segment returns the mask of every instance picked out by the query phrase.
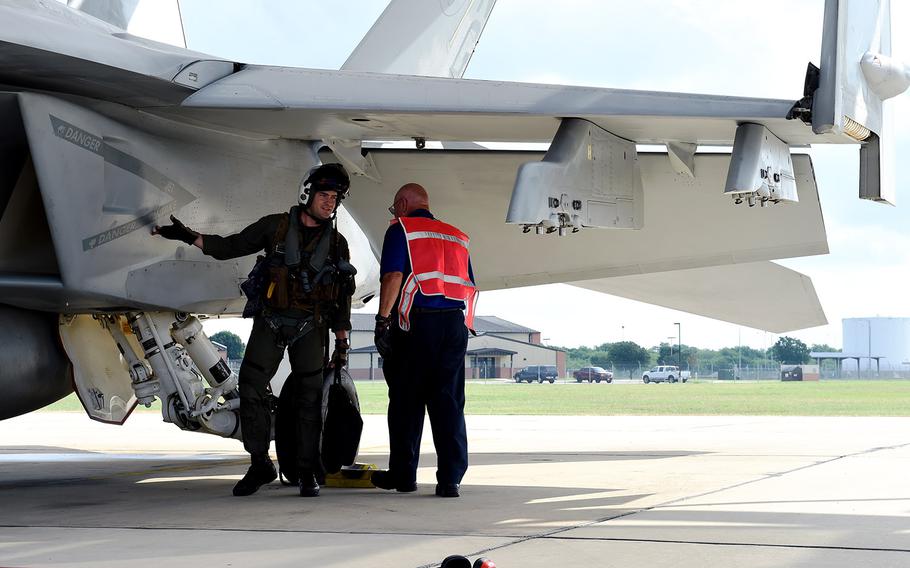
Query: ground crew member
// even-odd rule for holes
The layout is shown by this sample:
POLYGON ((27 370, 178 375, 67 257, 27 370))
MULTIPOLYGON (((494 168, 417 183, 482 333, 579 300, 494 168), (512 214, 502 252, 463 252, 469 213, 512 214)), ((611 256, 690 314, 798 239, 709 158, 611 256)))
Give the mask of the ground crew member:
POLYGON ((325 164, 312 169, 301 184, 299 204, 286 213, 267 215, 233 235, 225 237, 193 232, 172 216, 172 225, 156 227, 153 233, 199 247, 206 254, 220 260, 235 258, 262 251, 266 253, 254 271, 262 276, 256 300, 260 301, 239 373, 240 417, 244 448, 251 454, 251 467, 233 489, 234 496, 249 496, 278 476, 268 453, 271 436, 271 396, 269 384, 287 348, 292 369, 289 381, 296 381, 294 403, 296 412, 299 489, 300 496, 317 496, 320 490, 315 476, 320 470, 319 454, 322 423, 323 376, 329 327, 335 332, 335 349, 330 364, 345 365, 349 348, 350 312, 354 270, 351 265, 348 244, 333 224, 338 205, 349 189, 349 177, 340 164, 325 164))
POLYGON ((455 227, 435 219, 430 212, 427 192, 421 185, 411 183, 400 187, 389 210, 395 218, 385 235, 381 256, 380 305, 376 318, 375 341, 383 360, 384 375, 389 388, 388 422, 390 438, 389 471, 378 471, 371 476, 373 484, 382 489, 412 492, 416 490, 416 476, 425 411, 429 416, 437 455, 436 496, 458 497, 462 478, 468 466, 467 440, 464 416, 465 356, 469 329, 473 330, 474 307, 477 295, 469 260, 467 235, 455 227))

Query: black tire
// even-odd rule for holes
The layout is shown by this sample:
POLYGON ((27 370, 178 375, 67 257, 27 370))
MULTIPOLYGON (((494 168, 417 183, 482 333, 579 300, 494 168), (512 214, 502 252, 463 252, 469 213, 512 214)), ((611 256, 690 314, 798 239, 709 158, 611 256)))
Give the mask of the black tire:
POLYGON ((551 379, 553 378, 549 379, 549 383, 552 384, 555 382, 555 379, 551 379))
POLYGON ((650 378, 646 375, 644 375, 642 379, 645 384, 647 384, 650 382, 650 378))
POLYGON ((539 377, 537 380, 538 384, 542 384, 544 380, 544 378, 543 377, 539 377))
POLYGON ((599 383, 602 381, 600 380, 602 379, 599 378, 595 379, 596 384, 597 383, 599 383))
POLYGON ((610 382, 611 384, 613 380, 611 376, 610 378, 607 378, 606 381, 609 385, 610 382))
POLYGON ((582 383, 583 381, 583 379, 577 378, 575 379, 577 383, 582 383))
POLYGON ((674 383, 676 382, 676 378, 674 376, 670 375, 667 380, 668 380, 669 383, 674 383))
POLYGON ((516 383, 520 384, 522 381, 522 379, 518 377, 517 377, 514 379, 516 383))

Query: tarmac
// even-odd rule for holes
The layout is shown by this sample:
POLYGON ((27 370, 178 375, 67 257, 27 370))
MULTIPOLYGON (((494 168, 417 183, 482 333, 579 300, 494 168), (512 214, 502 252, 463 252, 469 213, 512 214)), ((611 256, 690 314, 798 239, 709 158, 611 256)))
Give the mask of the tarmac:
MULTIPOLYGON (((180 431, 154 414, 136 412, 122 428, 94 422, 79 413, 38 412, 0 422, 0 566, 135 567, 223 566, 434 567, 450 554, 491 558, 498 567, 730 567, 910 567, 910 418, 700 417, 582 417, 468 416, 471 463, 458 500, 435 497, 435 457, 427 424, 416 493, 406 494, 363 488, 324 488, 319 498, 300 498, 294 489, 274 483, 247 498, 231 497, 231 489, 248 464, 239 441, 180 431)), ((359 462, 387 465, 388 443, 385 416, 366 416, 359 462)))

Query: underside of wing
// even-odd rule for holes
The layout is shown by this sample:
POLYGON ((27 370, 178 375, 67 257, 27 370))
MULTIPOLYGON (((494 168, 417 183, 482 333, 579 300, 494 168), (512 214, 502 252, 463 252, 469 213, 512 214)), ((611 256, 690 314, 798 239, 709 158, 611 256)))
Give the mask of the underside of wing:
POLYGON ((828 324, 810 277, 771 262, 759 262, 720 266, 592 280, 572 283, 582 288, 687 312, 758 329, 778 333, 828 324))
POLYGON ((249 66, 196 92, 178 108, 163 109, 159 112, 213 127, 242 132, 252 136, 315 139, 335 137, 356 140, 421 139, 463 141, 551 141, 562 117, 580 117, 622 138, 640 143, 663 143, 670 139, 703 144, 731 144, 738 124, 744 121, 763 123, 778 137, 792 145, 824 141, 850 141, 841 136, 818 137, 806 123, 785 119, 794 101, 535 84, 394 75, 357 72, 249 66))
POLYGON ((387 210, 398 187, 412 181, 427 187, 432 211, 443 220, 455 224, 472 236, 471 255, 480 289, 495 289, 653 273, 709 266, 744 263, 828 253, 828 247, 812 166, 808 155, 792 156, 801 200, 769 208, 735 207, 722 193, 730 156, 717 154, 699 154, 694 158, 699 174, 695 179, 676 173, 665 153, 640 154, 644 221, 640 230, 588 229, 562 237, 522 232, 521 227, 504 223, 514 182, 514 173, 522 164, 539 160, 543 154, 528 152, 448 151, 372 151, 372 157, 383 178, 380 183, 361 176, 353 179, 352 194, 344 203, 378 253, 389 218, 387 210))

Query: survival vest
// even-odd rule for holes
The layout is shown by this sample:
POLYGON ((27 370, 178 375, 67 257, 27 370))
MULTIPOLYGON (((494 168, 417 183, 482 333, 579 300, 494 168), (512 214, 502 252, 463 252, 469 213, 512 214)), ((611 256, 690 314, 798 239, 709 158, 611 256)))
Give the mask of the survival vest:
POLYGON ((397 219, 404 231, 412 270, 403 283, 399 305, 399 327, 406 332, 410 327, 410 314, 417 291, 426 296, 438 295, 453 300, 464 301, 466 305, 465 324, 473 332, 474 308, 479 293, 469 276, 469 237, 458 228, 435 219, 419 217, 403 217, 397 219))
POLYGON ((269 263, 269 278, 264 294, 264 305, 279 310, 289 308, 309 310, 331 307, 341 296, 352 294, 353 275, 356 271, 350 264, 338 257, 338 242, 340 237, 336 229, 328 224, 301 249, 300 244, 300 229, 292 224, 298 214, 295 206, 279 223, 268 255, 269 263))

